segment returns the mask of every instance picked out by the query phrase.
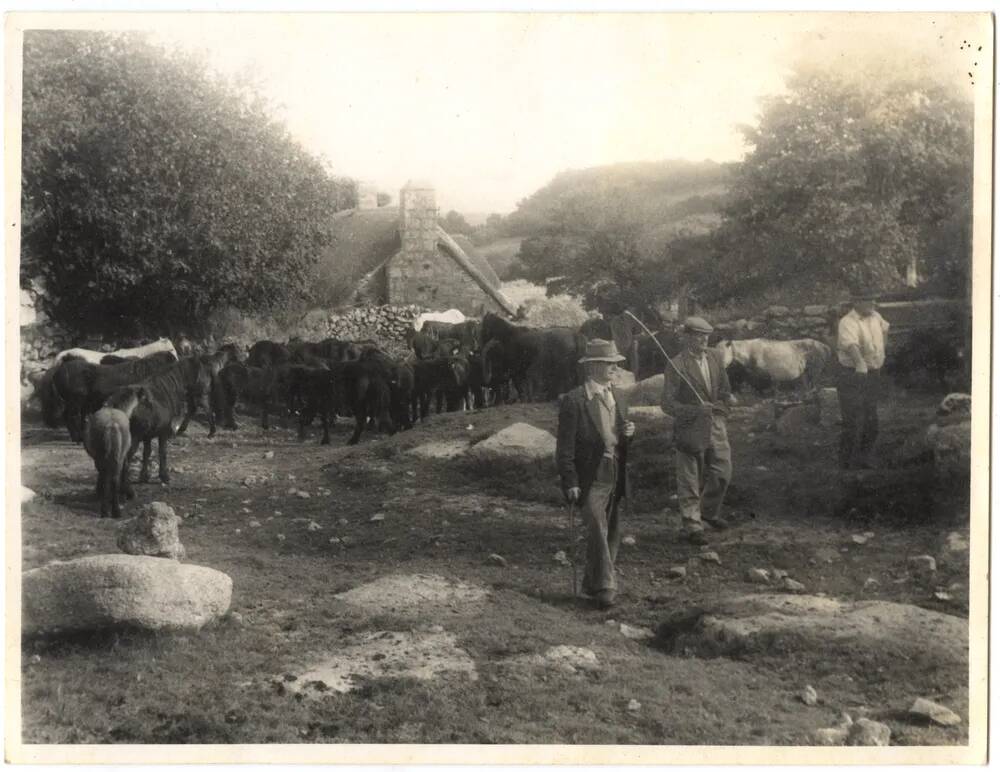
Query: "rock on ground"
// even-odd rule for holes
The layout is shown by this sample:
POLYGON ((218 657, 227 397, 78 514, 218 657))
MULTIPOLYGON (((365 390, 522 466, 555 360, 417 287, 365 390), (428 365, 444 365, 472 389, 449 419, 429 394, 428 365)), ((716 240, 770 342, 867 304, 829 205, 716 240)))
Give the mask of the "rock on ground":
POLYGON ((118 527, 117 546, 126 554, 169 558, 177 560, 185 558, 185 549, 178 536, 178 526, 181 520, 170 506, 162 502, 155 501, 144 506, 137 516, 125 521, 118 527))
POLYGON ((283 683, 286 689, 313 697, 320 697, 328 692, 345 693, 361 687, 361 678, 391 677, 430 680, 444 673, 462 673, 475 681, 477 677, 475 663, 467 653, 456 645, 455 635, 445 632, 410 632, 380 631, 363 634, 334 654, 312 666, 292 681, 283 683))
POLYGON ((36 494, 34 491, 22 485, 21 488, 21 503, 22 505, 29 502, 35 498, 36 494))
POLYGON ((554 461, 556 439, 548 432, 525 423, 515 423, 474 445, 467 451, 470 456, 483 459, 494 459, 498 458, 522 460, 527 462, 541 460, 554 461))
POLYGON ((435 607, 454 606, 458 604, 474 606, 486 597, 487 591, 483 588, 459 582, 452 582, 439 575, 416 574, 387 576, 337 595, 338 599, 363 608, 372 613, 416 611, 422 613, 435 607))
POLYGON ((464 454, 470 447, 468 442, 464 440, 446 440, 428 442, 410 449, 406 452, 422 458, 443 459, 453 458, 464 454))
POLYGON ((960 716, 946 707, 931 701, 924 698, 917 698, 909 710, 910 715, 926 719, 942 726, 953 726, 961 723, 962 720, 960 716))
POLYGON ((679 646, 687 646, 710 653, 792 648, 822 650, 837 648, 849 652, 859 647, 912 658, 939 666, 967 667, 968 620, 911 605, 881 601, 842 602, 831 598, 812 595, 758 594, 725 600, 708 609, 666 621, 658 631, 659 636, 679 646))
POLYGON ((664 376, 660 374, 640 381, 629 387, 622 389, 630 406, 660 406, 664 381, 664 376))
POLYGON ((890 742, 891 730, 886 724, 865 718, 860 718, 850 726, 848 731, 847 744, 851 746, 888 746, 890 742))
POLYGON ((652 419, 667 420, 671 425, 673 421, 672 417, 665 414, 659 406, 635 405, 637 406, 630 406, 628 410, 629 418, 652 419))
POLYGON ((173 560, 148 556, 107 554, 56 563, 25 572, 22 578, 22 632, 27 635, 61 633, 121 626, 134 626, 156 630, 197 629, 225 614, 231 602, 232 580, 224 573, 211 568, 179 563, 173 560))

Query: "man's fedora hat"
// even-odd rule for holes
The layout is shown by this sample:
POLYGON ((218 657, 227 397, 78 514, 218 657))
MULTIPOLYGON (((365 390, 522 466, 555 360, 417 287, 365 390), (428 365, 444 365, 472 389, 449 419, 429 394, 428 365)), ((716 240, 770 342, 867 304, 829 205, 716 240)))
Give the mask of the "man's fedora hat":
POLYGON ((586 341, 585 356, 579 359, 579 363, 594 362, 603 362, 616 363, 625 361, 625 357, 620 354, 617 349, 614 342, 601 339, 594 339, 586 341))
POLYGON ((690 316, 685 319, 683 325, 685 331, 688 332, 703 334, 710 334, 715 330, 705 319, 695 316, 690 316))

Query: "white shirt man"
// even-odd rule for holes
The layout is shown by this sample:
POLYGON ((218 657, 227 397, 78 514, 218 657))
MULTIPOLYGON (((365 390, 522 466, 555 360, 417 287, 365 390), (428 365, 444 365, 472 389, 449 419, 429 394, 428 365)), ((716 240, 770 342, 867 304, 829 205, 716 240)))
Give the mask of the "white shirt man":
POLYGON ((838 335, 837 356, 841 366, 854 368, 859 373, 880 369, 885 362, 885 339, 890 325, 873 307, 865 316, 855 307, 841 319, 838 326, 838 335))

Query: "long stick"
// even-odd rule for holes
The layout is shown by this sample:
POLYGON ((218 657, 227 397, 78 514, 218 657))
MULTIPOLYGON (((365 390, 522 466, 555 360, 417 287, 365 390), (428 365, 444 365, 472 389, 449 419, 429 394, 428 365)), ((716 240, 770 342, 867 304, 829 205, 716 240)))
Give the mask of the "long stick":
POLYGON ((575 550, 576 536, 574 526, 574 501, 568 501, 567 504, 569 523, 570 540, 568 553, 568 557, 571 564, 572 572, 572 577, 571 596, 576 597, 577 580, 575 554, 575 550))
POLYGON ((629 311, 623 312, 639 324, 642 329, 649 335, 661 352, 669 365, 694 394, 700 405, 706 404, 694 386, 672 361, 655 336, 644 323, 629 311))

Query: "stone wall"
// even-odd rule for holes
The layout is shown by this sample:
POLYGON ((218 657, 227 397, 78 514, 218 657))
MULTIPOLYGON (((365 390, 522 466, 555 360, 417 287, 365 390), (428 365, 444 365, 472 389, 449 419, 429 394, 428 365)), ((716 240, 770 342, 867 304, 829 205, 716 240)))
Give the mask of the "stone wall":
POLYGON ((506 316, 506 312, 486 293, 468 273, 461 268, 443 248, 436 244, 432 251, 419 253, 402 251, 391 260, 387 268, 388 299, 393 303, 417 304, 437 310, 459 309, 467 316, 480 317, 487 311, 492 311, 506 316))
MULTIPOLYGON (((831 320, 838 319, 842 311, 839 305, 776 306, 767 307, 761 314, 724 321, 712 320, 718 334, 725 338, 739 339, 758 338, 765 338, 777 340, 787 340, 803 338, 811 338, 825 342, 829 336, 831 320)), ((712 313, 705 314, 711 319, 712 313)))

